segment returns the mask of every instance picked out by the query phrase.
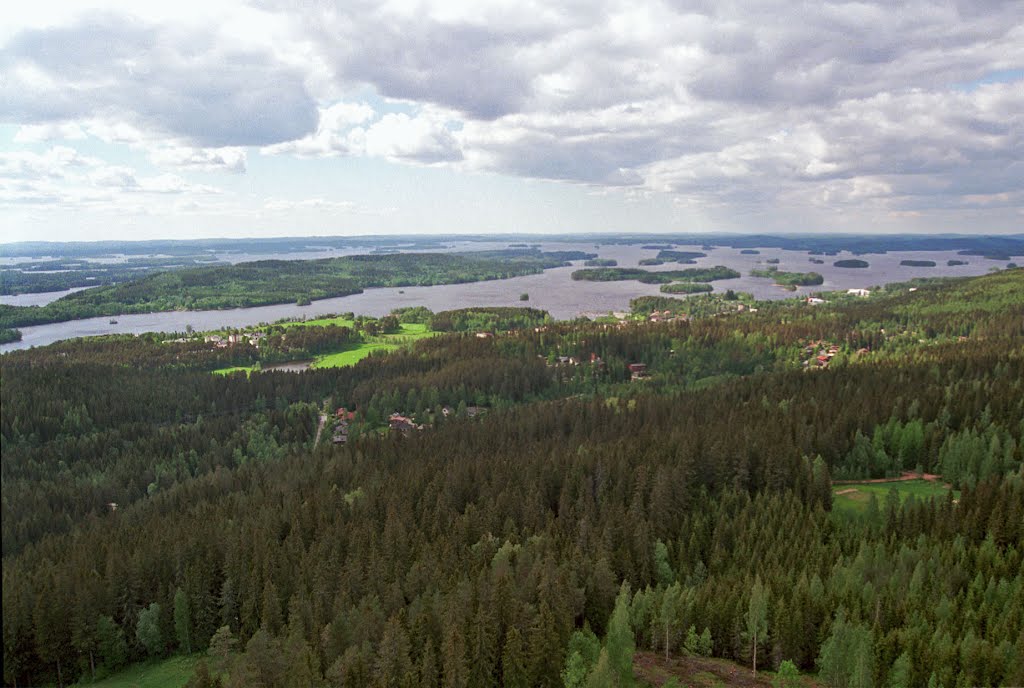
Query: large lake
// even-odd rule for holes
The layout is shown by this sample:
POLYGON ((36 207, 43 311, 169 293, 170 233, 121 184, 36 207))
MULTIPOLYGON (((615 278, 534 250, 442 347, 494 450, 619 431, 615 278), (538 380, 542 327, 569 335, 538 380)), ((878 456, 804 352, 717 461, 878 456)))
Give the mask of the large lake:
MULTIPOLYGON (((551 269, 542 274, 477 283, 418 287, 369 289, 360 294, 316 301, 307 306, 284 304, 243 309, 204 311, 180 311, 118 316, 112 325, 109 316, 22 328, 23 341, 0 346, 1 351, 44 345, 63 339, 117 333, 184 332, 190 325, 196 332, 227 327, 243 327, 290 318, 310 318, 326 314, 348 312, 380 317, 401 306, 424 306, 436 312, 472 306, 529 306, 549 311, 557 319, 568 319, 581 315, 592 316, 628 310, 631 297, 660 294, 658 285, 647 285, 636 281, 614 282, 571 281, 570 274, 582 265, 579 261, 571 267, 551 269), (522 293, 530 294, 528 302, 519 301, 522 293)), ((797 297, 816 291, 869 287, 908 280, 914 277, 979 275, 1006 266, 1006 262, 957 255, 955 251, 918 251, 856 256, 871 264, 867 269, 834 268, 834 261, 855 256, 845 252, 835 256, 817 256, 824 264, 811 264, 808 252, 761 248, 758 255, 743 254, 740 249, 722 248, 703 251, 709 254, 690 267, 672 263, 647 268, 653 270, 670 270, 701 266, 725 265, 742 273, 740 278, 713 282, 717 292, 731 289, 753 293, 759 299, 780 299, 797 297), (777 258, 782 271, 819 272, 825 277, 825 284, 789 292, 773 286, 771 280, 749 276, 751 269, 767 267, 766 260, 777 258), (935 261, 936 267, 906 267, 899 264, 906 259, 935 261), (968 265, 946 266, 949 259, 967 260, 968 265)), ((620 267, 636 266, 641 259, 654 257, 658 252, 638 245, 599 245, 584 243, 541 242, 542 250, 585 250, 617 261, 620 267)), ((43 304, 68 292, 1 298, 2 303, 43 304)), ((244 256, 249 259, 294 258, 308 259, 341 255, 341 250, 320 253, 244 256)), ((505 243, 491 245, 478 242, 457 242, 448 250, 481 250, 507 247, 505 243)), ((702 251, 700 245, 675 245, 678 250, 702 251)), ((233 262, 242 256, 233 254, 225 257, 233 262)))

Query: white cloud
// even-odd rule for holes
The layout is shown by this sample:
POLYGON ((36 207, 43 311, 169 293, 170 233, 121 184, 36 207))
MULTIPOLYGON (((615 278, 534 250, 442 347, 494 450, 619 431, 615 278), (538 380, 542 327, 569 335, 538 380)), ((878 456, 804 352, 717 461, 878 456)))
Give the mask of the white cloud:
MULTIPOLYGON (((800 215, 803 208, 880 209, 895 218, 954 209, 1014 208, 1024 193, 1024 1, 984 2, 924 0, 894 8, 881 2, 799 4, 773 0, 738 3, 614 0, 550 3, 533 0, 330 0, 303 4, 274 0, 240 4, 227 0, 147 7, 125 0, 91 0, 91 11, 57 10, 44 0, 47 11, 28 10, 22 25, 0 31, 0 119, 19 125, 15 144, 80 141, 85 136, 143 151, 167 173, 245 172, 250 147, 268 156, 312 157, 361 156, 448 168, 452 175, 484 172, 628 190, 632 199, 667 194, 677 207, 712 207, 800 215)), ((70 173, 50 161, 20 159, 2 163, 47 169, 51 180, 70 173)), ((38 199, 54 190, 33 188, 38 199)))
POLYGON ((278 154, 292 154, 302 157, 318 157, 351 154, 352 150, 348 135, 352 127, 363 123, 374 117, 374 111, 368 104, 340 102, 325 108, 321 108, 319 114, 319 123, 315 132, 301 139, 279 143, 264 147, 261 152, 269 155, 278 154))
POLYGON ((34 125, 24 125, 19 128, 14 137, 15 143, 29 143, 78 140, 86 138, 86 134, 78 124, 73 122, 62 122, 60 123, 49 123, 34 125))
POLYGON ((242 173, 246 172, 247 154, 245 148, 237 147, 209 148, 208 149, 171 145, 158 147, 150 150, 150 158, 153 163, 162 167, 172 167, 189 170, 208 171, 223 171, 235 173, 242 173))

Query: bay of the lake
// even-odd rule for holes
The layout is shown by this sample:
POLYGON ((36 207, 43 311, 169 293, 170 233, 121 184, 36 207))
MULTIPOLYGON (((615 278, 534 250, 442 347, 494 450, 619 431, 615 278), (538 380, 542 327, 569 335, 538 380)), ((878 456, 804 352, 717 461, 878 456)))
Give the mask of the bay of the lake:
MULTIPOLYGON (((378 317, 404 306, 423 306, 435 312, 474 306, 528 306, 549 311, 554 318, 561 319, 628 311, 630 299, 644 295, 660 295, 659 286, 632 281, 612 282, 573 281, 569 275, 583 265, 579 260, 569 267, 550 269, 541 274, 485 282, 417 287, 368 289, 360 294, 316 301, 304 307, 291 303, 240 309, 201 311, 180 311, 127 315, 93 318, 21 328, 22 341, 0 346, 0 352, 48 344, 62 339, 119 333, 184 332, 189 327, 196 331, 246 327, 286 319, 312 318, 327 314, 350 312, 378 317), (526 302, 519 299, 523 293, 530 295, 526 302)), ((811 256, 807 252, 762 248, 758 254, 741 253, 740 249, 721 247, 709 250, 691 266, 672 263, 646 268, 654 271, 723 265, 741 272, 740 278, 713 282, 716 291, 732 290, 749 292, 759 299, 801 298, 813 292, 865 288, 910 280, 915 277, 980 275, 1007 264, 975 256, 961 257, 954 251, 914 251, 854 256, 844 251, 834 256, 811 256), (752 269, 767 268, 769 259, 778 259, 778 270, 798 272, 816 271, 824 276, 824 284, 791 292, 774 286, 770 279, 749 276, 752 269), (855 256, 870 263, 868 268, 838 268, 833 262, 855 256), (905 260, 934 260, 936 267, 910 267, 899 264, 905 260), (950 259, 967 261, 967 265, 947 266, 950 259)), ((641 259, 654 257, 658 251, 640 245, 540 242, 542 250, 584 250, 618 262, 619 267, 636 267, 641 259)), ((43 304, 66 293, 5 297, 2 302, 22 305, 43 304)), ((456 243, 447 249, 465 251, 503 248, 506 244, 456 243)), ((287 258, 311 259, 341 254, 341 250, 319 253, 287 254, 287 258)), ((676 250, 703 251, 699 245, 675 245, 676 250)), ((245 256, 262 259, 286 256, 245 256)))

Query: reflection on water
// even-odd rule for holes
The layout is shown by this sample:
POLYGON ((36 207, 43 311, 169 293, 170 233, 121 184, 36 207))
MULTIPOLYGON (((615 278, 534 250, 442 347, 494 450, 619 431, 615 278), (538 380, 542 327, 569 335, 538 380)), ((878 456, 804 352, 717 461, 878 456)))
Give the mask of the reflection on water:
MULTIPOLYGON (((642 295, 660 295, 659 286, 635 282, 587 282, 570 280, 570 274, 582 265, 578 262, 572 267, 555 268, 538 275, 467 284, 371 289, 361 294, 316 301, 304 307, 293 303, 242 309, 206 311, 182 311, 118 316, 116 325, 106 317, 22 328, 23 341, 1 346, 0 351, 48 344, 61 339, 114 333, 183 332, 190 326, 197 331, 268 323, 287 318, 312 318, 326 314, 350 312, 379 317, 400 306, 422 306, 437 311, 476 306, 528 306, 548 311, 558 319, 628 310, 630 299, 642 295), (519 301, 522 293, 529 294, 529 301, 519 301)), ((984 274, 994 267, 1005 267, 1005 263, 972 256, 963 258, 952 251, 918 251, 858 256, 870 264, 863 269, 833 267, 833 262, 853 256, 845 252, 835 256, 814 256, 825 264, 813 264, 807 252, 760 248, 760 255, 743 255, 738 248, 714 248, 692 265, 667 264, 647 268, 653 270, 672 270, 690 267, 725 265, 742 273, 739 278, 714 282, 716 292, 728 289, 753 293, 758 299, 794 298, 815 291, 864 288, 928 276, 963 276, 984 274), (817 271, 825 277, 825 284, 789 292, 772 285, 771 280, 749 276, 751 269, 768 267, 767 260, 777 258, 779 270, 800 272, 817 271), (935 268, 900 266, 903 259, 933 260, 935 268), (967 265, 947 267, 949 259, 967 260, 967 265)), ((602 245, 598 249, 591 243, 542 242, 543 250, 586 250, 617 261, 620 267, 636 267, 640 259, 654 257, 658 251, 635 245, 602 245)), ((504 242, 492 245, 459 242, 449 250, 479 250, 505 247, 504 242)), ((679 250, 701 251, 700 245, 676 245, 679 250)), ((302 258, 323 257, 316 254, 301 254, 302 258)))

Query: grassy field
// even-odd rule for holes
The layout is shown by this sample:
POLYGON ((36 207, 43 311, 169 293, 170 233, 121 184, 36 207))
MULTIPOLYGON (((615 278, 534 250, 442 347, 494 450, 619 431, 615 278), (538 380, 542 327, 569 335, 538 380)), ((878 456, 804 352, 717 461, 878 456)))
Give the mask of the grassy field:
POLYGON ((279 324, 285 328, 307 326, 322 326, 334 325, 342 327, 352 327, 355 321, 344 318, 340 317, 321 318, 312 320, 298 321, 293 321, 279 324))
POLYGON ((234 366, 214 370, 213 373, 219 375, 225 375, 236 372, 243 371, 248 373, 254 371, 256 366, 234 366))
MULTIPOLYGON (((311 368, 322 368, 343 367, 353 365, 376 351, 390 351, 424 338, 435 336, 439 333, 428 330, 426 324, 416 323, 403 323, 397 333, 371 337, 368 341, 347 349, 322 355, 316 358, 312 364, 311 368)), ((214 370, 213 373, 223 375, 240 371, 253 372, 256 366, 235 366, 214 370)), ((344 321, 338 318, 294 324, 300 325, 351 324, 351 321, 344 321)))
POLYGON ((201 656, 197 654, 190 656, 176 656, 160 661, 134 664, 111 676, 93 683, 87 680, 73 685, 78 688, 180 688, 186 684, 201 656))
POLYGON ((428 331, 426 324, 412 323, 402 323, 398 333, 373 337, 368 341, 350 349, 321 356, 316 359, 312 365, 313 368, 325 368, 349 366, 354 364, 376 351, 392 351, 403 345, 425 338, 435 336, 440 333, 428 331))
POLYGON ((343 367, 353 365, 375 351, 390 351, 398 348, 397 344, 385 342, 369 342, 360 344, 353 348, 343 351, 321 356, 315 359, 311 367, 316 368, 326 368, 343 367))
MULTIPOLYGON (((948 490, 941 481, 927 481, 922 479, 871 483, 848 483, 833 486, 833 511, 841 514, 860 515, 865 513, 872 494, 877 498, 880 509, 884 507, 885 500, 890 491, 895 488, 900 498, 901 503, 911 495, 920 500, 925 500, 935 497, 945 497, 948 490)), ((954 491, 954 498, 959 498, 959 493, 954 491)))

